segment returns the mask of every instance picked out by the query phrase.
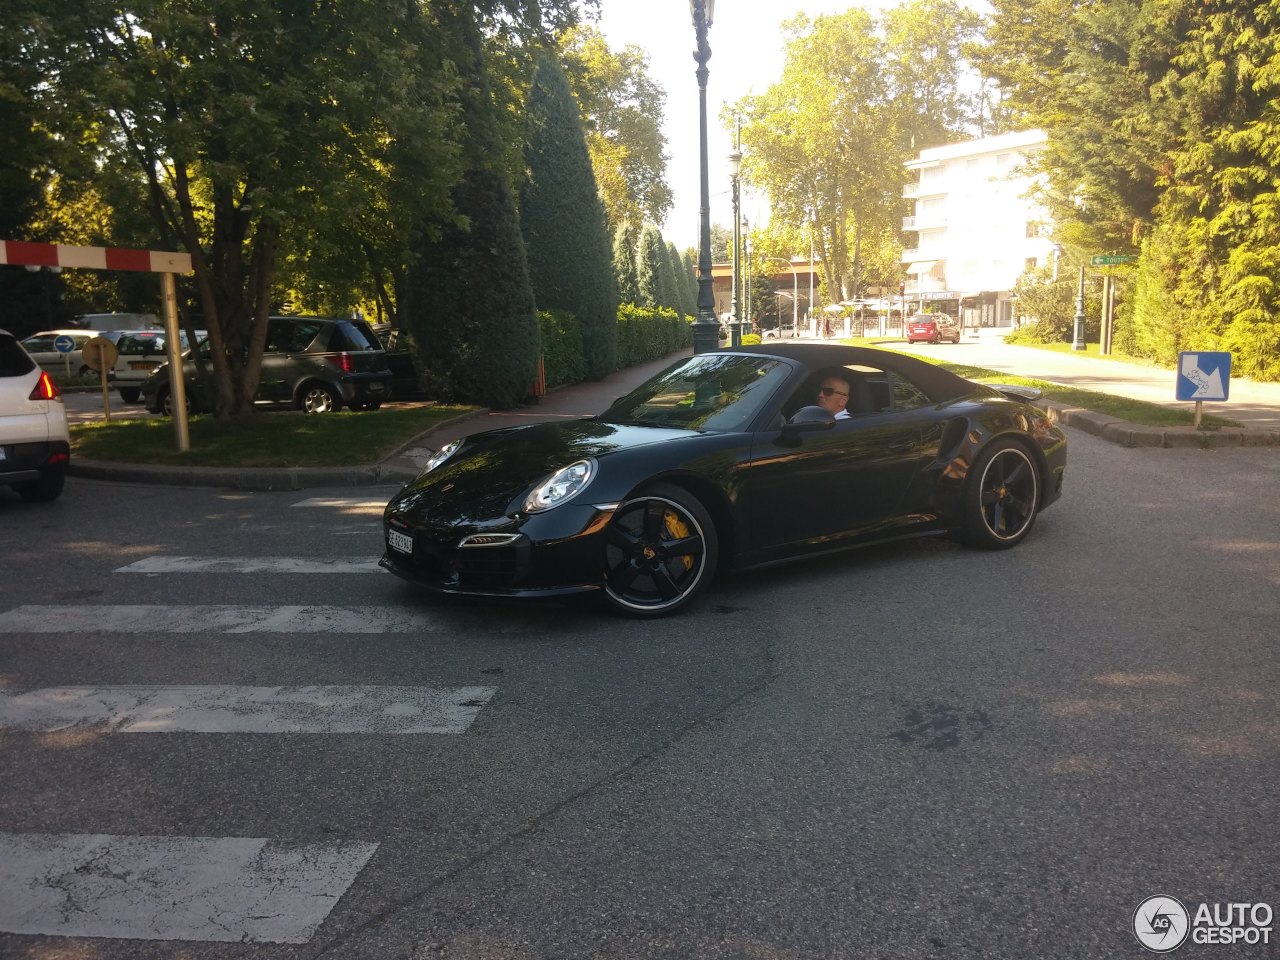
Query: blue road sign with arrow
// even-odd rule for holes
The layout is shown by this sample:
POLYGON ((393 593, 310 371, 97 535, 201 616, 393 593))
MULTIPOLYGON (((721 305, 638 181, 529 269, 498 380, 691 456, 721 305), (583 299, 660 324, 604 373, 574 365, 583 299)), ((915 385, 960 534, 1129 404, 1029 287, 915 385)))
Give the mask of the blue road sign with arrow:
POLYGON ((1182 351, 1179 355, 1176 389, 1176 401, 1224 401, 1228 400, 1231 362, 1231 354, 1227 352, 1200 352, 1182 351))
POLYGON ((74 340, 71 336, 65 335, 60 335, 55 338, 54 345, 57 351, 64 354, 71 352, 74 348, 74 340))

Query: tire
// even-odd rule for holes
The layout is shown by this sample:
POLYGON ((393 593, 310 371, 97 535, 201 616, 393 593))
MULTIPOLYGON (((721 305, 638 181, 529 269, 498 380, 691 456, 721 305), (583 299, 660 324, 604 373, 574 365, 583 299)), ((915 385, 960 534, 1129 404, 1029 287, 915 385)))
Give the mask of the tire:
MULTIPOLYGON (((173 416, 172 390, 166 386, 159 389, 158 398, 158 405, 160 415, 172 418, 173 416)), ((196 411, 193 409, 190 394, 188 393, 185 398, 185 405, 188 415, 196 411)))
POLYGON ((605 531, 605 599, 616 612, 635 618, 655 618, 675 613, 699 595, 711 580, 718 561, 718 535, 709 515, 699 500, 681 488, 666 484, 655 484, 619 506, 605 531))
POLYGON ((46 502, 56 500, 62 493, 65 481, 65 470, 57 469, 42 474, 39 479, 16 484, 14 488, 24 500, 34 502, 46 502))
POLYGON ((342 400, 327 386, 320 383, 308 383, 301 391, 298 398, 298 407, 308 414, 337 412, 342 406, 342 400))
POLYGON ((1033 457, 1019 443, 1007 439, 995 441, 982 451, 971 469, 964 493, 963 540, 967 545, 985 549, 1007 549, 1020 543, 1032 529, 1038 512, 1040 479, 1033 457))
POLYGON ((140 395, 140 388, 125 388, 121 387, 118 391, 122 399, 126 403, 137 403, 140 395))

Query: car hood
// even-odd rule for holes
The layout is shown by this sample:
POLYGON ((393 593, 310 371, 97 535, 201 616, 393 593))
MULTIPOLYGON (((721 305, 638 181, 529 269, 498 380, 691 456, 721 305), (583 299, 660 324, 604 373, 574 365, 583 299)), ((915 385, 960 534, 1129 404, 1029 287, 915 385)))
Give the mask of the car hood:
POLYGON ((462 448, 443 465, 411 482, 391 501, 388 510, 408 516, 417 524, 480 523, 505 517, 511 509, 519 509, 519 503, 532 486, 555 471, 583 459, 602 459, 621 451, 683 437, 697 436, 696 431, 607 423, 594 420, 577 420, 506 428, 470 436, 464 440, 462 448))

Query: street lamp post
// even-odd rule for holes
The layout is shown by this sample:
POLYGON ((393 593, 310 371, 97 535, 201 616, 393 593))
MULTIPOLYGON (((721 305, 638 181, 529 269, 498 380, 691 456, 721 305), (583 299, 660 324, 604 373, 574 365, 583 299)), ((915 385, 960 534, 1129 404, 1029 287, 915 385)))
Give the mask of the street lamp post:
POLYGON ((745 251, 743 294, 744 304, 744 328, 754 331, 751 295, 751 264, 752 244, 750 235, 748 218, 744 215, 741 219, 741 227, 744 237, 744 253, 745 251))
POLYGON ((728 157, 731 166, 733 219, 732 282, 731 310, 733 318, 730 334, 732 347, 741 346, 742 330, 742 321, 738 294, 741 268, 741 228, 739 216, 740 196, 740 167, 742 155, 739 145, 735 143, 735 147, 728 157))
POLYGON ((719 327, 715 315, 715 303, 713 290, 710 227, 706 89, 709 72, 707 66, 711 53, 707 40, 707 31, 713 20, 714 0, 689 0, 697 42, 694 58, 698 65, 696 73, 699 88, 700 180, 700 234, 697 318, 694 324, 694 352, 698 354, 715 351, 719 344, 719 327))
POLYGON ((1073 351, 1082 351, 1087 350, 1084 331, 1085 323, 1085 268, 1083 264, 1079 267, 1079 278, 1074 321, 1073 342, 1072 347, 1073 351))

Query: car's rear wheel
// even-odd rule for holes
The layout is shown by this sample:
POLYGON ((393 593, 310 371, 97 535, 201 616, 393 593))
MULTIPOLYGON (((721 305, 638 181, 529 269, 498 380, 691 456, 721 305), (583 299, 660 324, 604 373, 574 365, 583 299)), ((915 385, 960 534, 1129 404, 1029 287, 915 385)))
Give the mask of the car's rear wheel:
POLYGON ((46 470, 39 479, 28 481, 14 485, 15 489, 24 500, 31 501, 51 501, 57 499, 62 493, 65 482, 65 471, 61 469, 46 470))
POLYGON ((127 403, 136 403, 140 395, 140 388, 122 388, 118 389, 122 400, 127 403))
POLYGON ((718 555, 718 536, 707 511, 696 497, 679 487, 657 483, 619 506, 606 530, 605 563, 605 597, 613 609, 632 617, 658 617, 668 615, 684 606, 703 590, 715 571, 718 555))
POLYGON ((298 405, 305 413, 326 413, 335 412, 341 409, 342 401, 331 388, 319 383, 313 383, 305 386, 299 397, 298 405))
POLYGON ((1014 440, 996 440, 981 453, 971 469, 965 492, 963 541, 969 545, 986 549, 1004 549, 1014 546, 1026 537, 1035 522, 1039 503, 1039 474, 1031 455, 1014 440))

